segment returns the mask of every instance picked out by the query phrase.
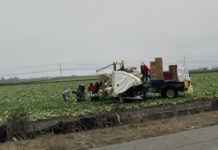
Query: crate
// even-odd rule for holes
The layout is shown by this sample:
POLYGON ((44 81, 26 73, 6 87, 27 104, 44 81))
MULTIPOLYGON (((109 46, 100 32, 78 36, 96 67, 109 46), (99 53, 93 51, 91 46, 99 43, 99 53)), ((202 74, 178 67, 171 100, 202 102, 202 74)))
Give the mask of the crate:
POLYGON ((110 78, 105 74, 101 74, 100 76, 100 80, 103 81, 109 80, 110 78))
POLYGON ((169 67, 170 79, 173 80, 178 80, 177 69, 177 65, 170 65, 169 67))
POLYGON ((164 81, 165 80, 170 80, 170 72, 168 71, 167 71, 163 72, 164 81))
POLYGON ((155 58, 155 61, 151 61, 150 64, 150 69, 151 77, 150 75, 151 80, 163 80, 163 65, 162 58, 155 58))
POLYGON ((161 57, 157 58, 155 58, 155 62, 160 63, 162 63, 163 62, 161 57))

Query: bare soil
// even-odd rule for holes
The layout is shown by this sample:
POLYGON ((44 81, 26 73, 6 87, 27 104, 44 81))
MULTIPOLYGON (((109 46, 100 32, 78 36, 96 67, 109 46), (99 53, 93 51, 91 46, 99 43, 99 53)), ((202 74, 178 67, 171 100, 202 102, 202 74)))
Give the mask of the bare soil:
POLYGON ((139 139, 157 136, 174 133, 207 126, 216 125, 218 124, 218 111, 213 111, 211 112, 207 112, 191 115, 177 117, 159 120, 147 121, 135 124, 122 125, 110 128, 99 129, 68 134, 55 135, 49 134, 37 138, 32 140, 24 140, 16 142, 7 142, 3 144, 0 144, 0 150, 83 150, 91 148, 103 146, 111 144, 126 142, 139 139))

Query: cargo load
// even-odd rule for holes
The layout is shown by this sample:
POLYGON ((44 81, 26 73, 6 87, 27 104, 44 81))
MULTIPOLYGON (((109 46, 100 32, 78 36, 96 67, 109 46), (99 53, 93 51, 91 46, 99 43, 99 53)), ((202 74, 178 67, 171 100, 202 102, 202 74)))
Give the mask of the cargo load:
POLYGON ((163 80, 163 63, 162 58, 155 58, 155 61, 151 61, 150 64, 150 80, 163 80))

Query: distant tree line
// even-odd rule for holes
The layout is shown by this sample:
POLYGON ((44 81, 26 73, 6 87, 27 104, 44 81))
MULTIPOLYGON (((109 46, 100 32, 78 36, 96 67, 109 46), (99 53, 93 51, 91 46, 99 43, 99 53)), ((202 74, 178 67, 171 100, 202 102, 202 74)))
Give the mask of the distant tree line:
POLYGON ((190 73, 197 73, 200 72, 198 73, 203 72, 218 72, 218 67, 211 67, 213 68, 205 67, 200 67, 202 68, 194 69, 190 70, 190 73))
POLYGON ((7 79, 3 77, 1 77, 0 82, 3 83, 12 82, 16 82, 21 81, 21 79, 17 77, 11 77, 7 79))

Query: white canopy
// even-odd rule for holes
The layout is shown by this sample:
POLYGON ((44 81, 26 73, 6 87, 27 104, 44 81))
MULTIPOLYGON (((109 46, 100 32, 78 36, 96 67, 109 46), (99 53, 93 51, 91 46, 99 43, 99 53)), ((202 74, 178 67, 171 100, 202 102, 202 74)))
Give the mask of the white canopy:
POLYGON ((132 74, 128 73, 124 71, 114 71, 112 75, 112 81, 113 95, 116 96, 119 94, 120 94, 126 91, 131 87, 133 86, 137 86, 141 84, 142 84, 141 79, 137 77, 132 74))

